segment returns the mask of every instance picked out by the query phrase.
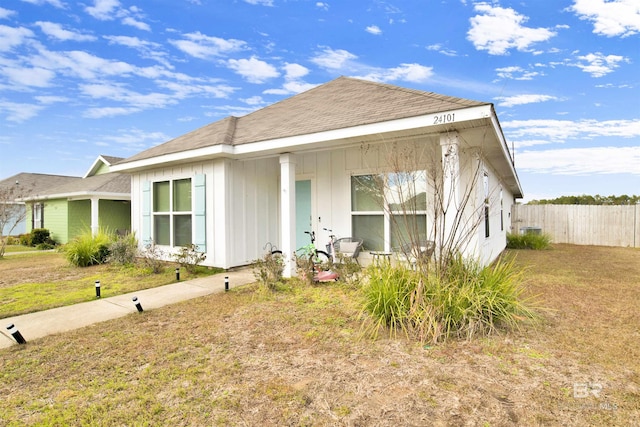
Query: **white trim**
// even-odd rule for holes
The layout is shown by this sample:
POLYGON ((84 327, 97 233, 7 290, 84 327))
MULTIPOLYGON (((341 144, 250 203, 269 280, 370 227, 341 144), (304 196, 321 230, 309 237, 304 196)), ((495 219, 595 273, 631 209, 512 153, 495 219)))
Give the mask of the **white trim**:
POLYGON ((157 156, 145 159, 113 165, 110 169, 111 172, 129 172, 152 167, 170 162, 190 162, 205 158, 211 158, 224 155, 233 157, 238 156, 245 156, 267 152, 280 153, 284 151, 289 151, 293 148, 298 149, 332 141, 341 141, 345 139, 411 130, 434 128, 442 127, 443 123, 435 123, 436 119, 440 117, 455 114, 455 121, 446 124, 452 125, 456 123, 488 118, 493 116, 491 104, 453 110, 444 111, 437 113, 338 129, 301 135, 235 145, 222 144, 157 156))

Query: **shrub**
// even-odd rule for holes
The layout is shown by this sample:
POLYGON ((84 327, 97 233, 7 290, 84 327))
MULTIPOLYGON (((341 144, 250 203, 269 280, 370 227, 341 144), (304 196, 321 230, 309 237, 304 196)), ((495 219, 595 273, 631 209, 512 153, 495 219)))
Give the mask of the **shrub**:
POLYGON ((152 241, 146 245, 144 250, 141 253, 142 258, 142 262, 152 273, 157 274, 161 273, 165 269, 166 263, 164 260, 164 251, 154 244, 156 243, 152 241))
POLYGON ((6 236, 6 244, 9 245, 19 245, 21 244, 20 237, 18 236, 6 236))
POLYGON ((537 234, 533 233, 515 234, 507 233, 507 247, 513 249, 529 249, 538 250, 549 249, 551 240, 547 234, 537 234))
POLYGON ((369 282, 363 287, 364 297, 363 310, 371 315, 374 322, 365 327, 375 337, 384 326, 393 334, 402 331, 424 342, 438 343, 452 337, 471 339, 477 336, 488 335, 503 327, 508 328, 518 327, 521 320, 536 320, 535 301, 524 296, 523 279, 524 271, 516 268, 513 260, 500 259, 490 266, 482 268, 475 262, 466 261, 460 256, 456 256, 451 261, 445 273, 424 275, 405 268, 386 265, 369 269, 369 282))
POLYGON ((138 242, 134 234, 129 234, 122 236, 117 236, 114 241, 111 242, 108 247, 109 254, 107 258, 107 262, 117 265, 130 265, 134 263, 138 253, 138 242))
POLYGON ((31 242, 30 246, 36 246, 43 243, 51 243, 50 232, 48 229, 41 228, 37 229, 33 229, 31 232, 31 242))
POLYGON ((253 264, 253 272, 255 277, 263 288, 274 290, 279 282, 281 281, 284 268, 284 260, 281 253, 271 254, 273 253, 268 253, 261 259, 256 260, 253 264))
POLYGON ((202 263, 206 258, 206 254, 198 251, 198 246, 194 244, 190 244, 181 247, 178 253, 173 256, 174 260, 182 267, 186 269, 190 273, 195 273, 198 265, 202 263))
POLYGON ((73 265, 83 267, 92 265, 101 264, 105 262, 109 253, 108 248, 112 238, 104 231, 100 229, 94 237, 90 229, 66 244, 64 250, 66 258, 73 265))
POLYGON ((27 234, 21 234, 19 237, 20 244, 24 246, 32 246, 31 241, 32 243, 32 237, 30 233, 25 233, 27 234))

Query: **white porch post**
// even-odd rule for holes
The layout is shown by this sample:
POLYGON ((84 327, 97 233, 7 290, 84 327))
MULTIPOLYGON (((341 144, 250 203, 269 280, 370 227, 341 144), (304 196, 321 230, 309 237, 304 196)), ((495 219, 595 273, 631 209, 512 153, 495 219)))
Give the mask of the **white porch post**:
POLYGON ((283 252, 285 262, 283 276, 288 278, 295 275, 295 264, 292 257, 295 250, 296 229, 295 194, 295 182, 296 166, 295 155, 289 153, 280 155, 281 183, 280 185, 281 189, 281 248, 283 252))
POLYGON ((91 226, 92 236, 96 236, 99 230, 99 199, 92 196, 91 201, 91 226))
POLYGON ((441 250, 452 247, 456 245, 455 241, 458 237, 455 233, 456 219, 460 205, 460 167, 458 134, 455 132, 440 135, 440 142, 442 154, 443 179, 442 192, 442 207, 444 215, 442 223, 438 226, 444 228, 438 233, 441 241, 437 243, 437 247, 441 250))

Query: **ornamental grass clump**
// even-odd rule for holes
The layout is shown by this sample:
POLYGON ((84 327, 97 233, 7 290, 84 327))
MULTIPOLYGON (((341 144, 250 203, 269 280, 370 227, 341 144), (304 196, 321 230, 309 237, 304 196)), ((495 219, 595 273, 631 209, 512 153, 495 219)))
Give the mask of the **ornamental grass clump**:
POLYGON ((369 314, 365 320, 365 331, 375 338, 384 327, 393 335, 400 331, 423 342, 437 343, 452 338, 471 339, 475 337, 488 335, 502 328, 517 328, 522 321, 532 321, 537 319, 536 300, 525 296, 523 287, 524 271, 516 268, 513 259, 500 259, 490 266, 482 268, 477 263, 458 257, 453 258, 446 270, 438 274, 432 273, 425 275, 400 266, 387 265, 369 268, 368 272, 370 276, 369 282, 363 287, 364 298, 363 311, 369 314))
POLYGON ((549 249, 551 245, 551 239, 549 235, 545 234, 526 233, 522 234, 517 234, 507 233, 507 247, 511 249, 525 249, 540 250, 549 249))
POLYGON ((101 228, 94 236, 89 229, 65 245, 63 249, 67 260, 73 265, 83 267, 105 263, 109 254, 109 246, 112 240, 111 235, 101 228))

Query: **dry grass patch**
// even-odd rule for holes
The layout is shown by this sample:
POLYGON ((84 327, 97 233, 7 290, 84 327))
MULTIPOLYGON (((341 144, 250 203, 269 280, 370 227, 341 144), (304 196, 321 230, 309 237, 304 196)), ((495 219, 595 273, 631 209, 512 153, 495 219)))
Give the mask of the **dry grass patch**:
POLYGON ((556 246, 552 251, 518 251, 518 263, 531 266, 528 285, 531 293, 540 293, 552 311, 540 327, 474 341, 454 341, 426 348, 412 341, 382 337, 375 341, 361 338, 357 288, 340 284, 281 288, 277 293, 256 292, 256 287, 247 287, 105 322, 64 335, 47 337, 1 351, 0 418, 8 425, 239 425, 347 426, 550 425, 639 425, 640 417, 638 313, 636 307, 640 291, 640 251, 631 249, 556 246), (575 384, 587 384, 588 397, 574 396, 575 384))

